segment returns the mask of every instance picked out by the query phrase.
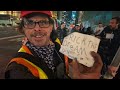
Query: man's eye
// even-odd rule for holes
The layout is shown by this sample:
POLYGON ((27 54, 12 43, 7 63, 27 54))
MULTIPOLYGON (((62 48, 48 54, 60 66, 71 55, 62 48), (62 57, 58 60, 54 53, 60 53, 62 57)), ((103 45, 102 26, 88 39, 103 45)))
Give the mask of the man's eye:
POLYGON ((48 24, 50 22, 48 21, 41 21, 42 24, 48 24))
POLYGON ((35 23, 31 20, 29 20, 28 19, 27 24, 33 24, 35 23))

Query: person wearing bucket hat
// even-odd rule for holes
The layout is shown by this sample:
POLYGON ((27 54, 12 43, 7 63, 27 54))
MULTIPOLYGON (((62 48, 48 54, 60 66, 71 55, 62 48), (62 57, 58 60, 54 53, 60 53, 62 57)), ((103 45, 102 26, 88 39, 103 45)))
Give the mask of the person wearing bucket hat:
MULTIPOLYGON (((69 59, 64 55, 59 52, 60 46, 61 44, 58 38, 57 37, 57 33, 52 29, 54 29, 53 24, 54 26, 54 22, 52 18, 52 14, 51 11, 21 11, 21 22, 18 28, 20 32, 24 34, 26 38, 27 41, 22 46, 16 54, 8 64, 5 71, 5 79, 67 79, 71 77, 69 77, 68 68, 68 61, 69 59)), ((101 69, 102 65, 101 60, 98 55, 99 54, 94 53, 94 57, 100 62, 96 63, 100 65, 94 66, 96 67, 93 73, 94 73, 98 76, 93 75, 88 73, 87 77, 88 76, 96 76, 93 78, 97 78, 100 76, 98 75, 101 69)), ((78 68, 78 63, 74 61, 72 65, 74 70, 75 69, 73 73, 75 79, 78 78, 84 78, 87 76, 81 76, 81 75, 78 68)), ((89 77, 92 78, 94 77, 89 77)))

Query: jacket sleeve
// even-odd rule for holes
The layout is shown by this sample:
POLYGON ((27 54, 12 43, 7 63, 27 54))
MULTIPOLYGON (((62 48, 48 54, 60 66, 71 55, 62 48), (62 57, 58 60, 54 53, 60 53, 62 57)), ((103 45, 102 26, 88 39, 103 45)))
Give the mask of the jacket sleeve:
POLYGON ((16 63, 17 62, 13 62, 6 68, 5 73, 5 79, 37 79, 37 78, 33 76, 31 72, 24 66, 16 63))

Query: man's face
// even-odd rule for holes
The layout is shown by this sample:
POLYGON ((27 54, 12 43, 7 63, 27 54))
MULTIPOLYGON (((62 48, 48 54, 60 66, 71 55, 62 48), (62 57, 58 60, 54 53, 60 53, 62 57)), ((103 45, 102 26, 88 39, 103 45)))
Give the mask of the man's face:
POLYGON ((100 28, 104 26, 101 24, 98 25, 100 28))
POLYGON ((52 23, 51 25, 50 23, 47 27, 43 27, 46 25, 46 21, 47 23, 49 21, 47 17, 35 16, 30 18, 29 18, 28 22, 29 20, 29 22, 25 24, 24 23, 24 28, 23 29, 26 36, 31 43, 36 46, 40 46, 39 47, 48 45, 50 42, 50 35, 52 31, 53 27, 52 23), (39 24, 38 26, 38 23, 36 23, 35 27, 33 28, 27 28, 28 24, 31 25, 33 24, 31 23, 35 23, 34 22, 39 22, 39 24), (40 24, 40 22, 43 22, 45 23, 43 23, 40 24))
POLYGON ((61 27, 61 29, 65 28, 66 24, 62 24, 61 27))
POLYGON ((116 19, 112 19, 112 21, 111 19, 109 25, 111 29, 116 29, 117 27, 117 23, 116 19))
POLYGON ((80 26, 76 26, 76 30, 79 30, 80 28, 80 26))

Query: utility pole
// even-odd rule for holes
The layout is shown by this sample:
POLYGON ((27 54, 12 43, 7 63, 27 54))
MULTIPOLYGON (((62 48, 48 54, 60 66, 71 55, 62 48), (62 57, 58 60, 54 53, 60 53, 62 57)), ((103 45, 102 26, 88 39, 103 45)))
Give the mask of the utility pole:
POLYGON ((13 27, 13 11, 11 11, 11 19, 10 17, 12 24, 13 27))

